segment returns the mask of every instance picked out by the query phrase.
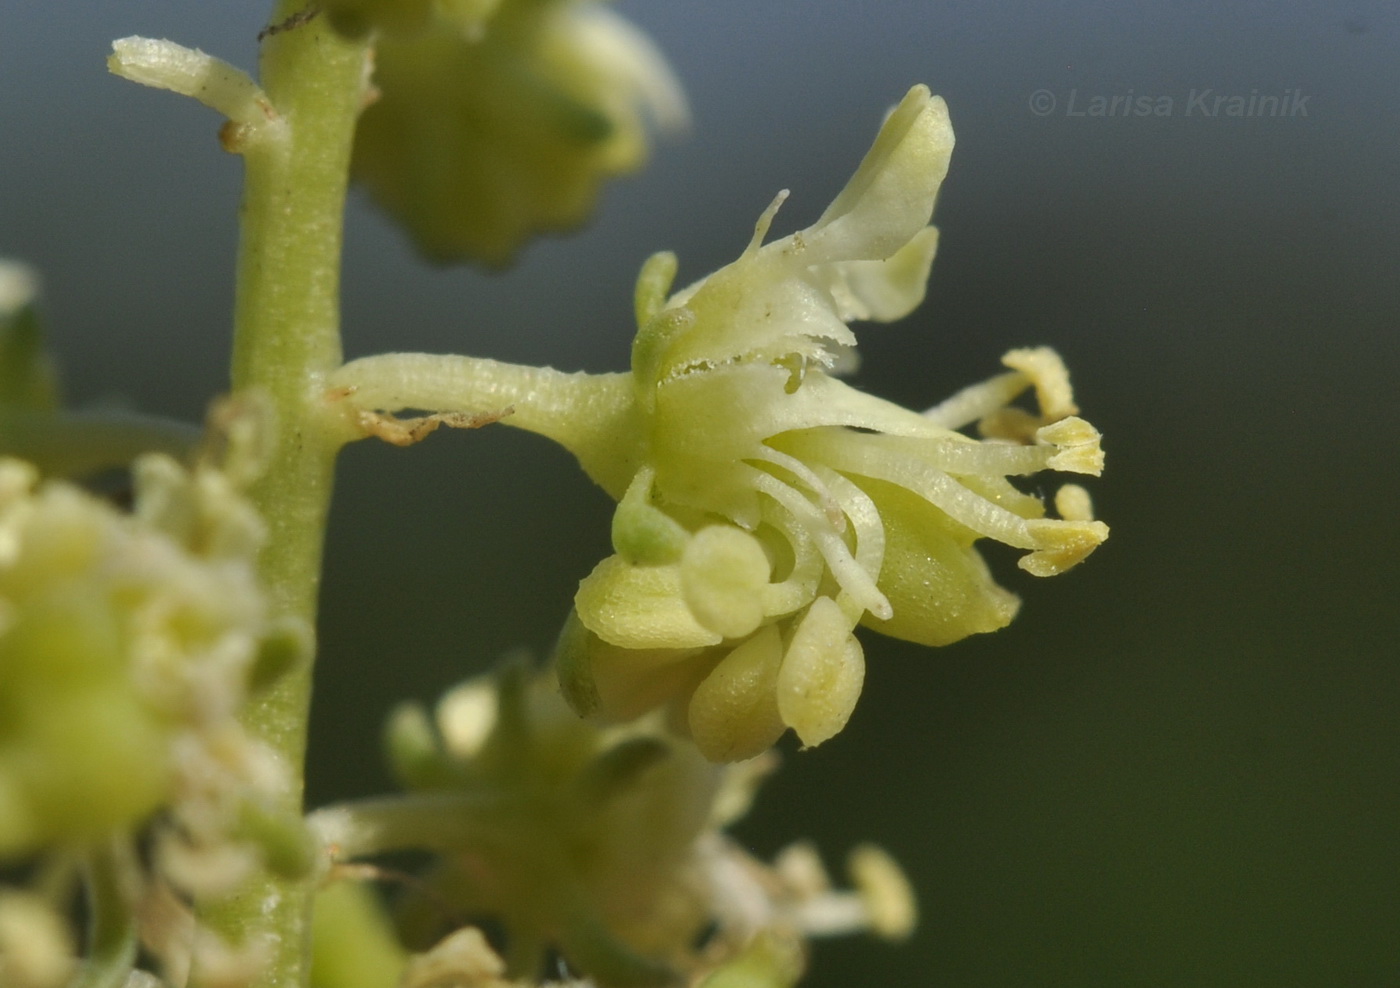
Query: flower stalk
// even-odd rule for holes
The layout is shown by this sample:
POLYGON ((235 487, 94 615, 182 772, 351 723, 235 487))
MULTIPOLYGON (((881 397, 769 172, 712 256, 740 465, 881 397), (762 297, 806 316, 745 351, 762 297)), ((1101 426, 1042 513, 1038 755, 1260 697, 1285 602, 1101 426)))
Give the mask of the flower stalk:
POLYGON ((588 474, 614 497, 620 497, 631 476, 616 463, 616 450, 635 443, 641 426, 632 399, 631 375, 574 373, 459 355, 389 353, 350 361, 330 376, 331 399, 340 402, 347 416, 359 410, 394 413, 415 409, 475 416, 510 411, 501 422, 543 435, 565 447, 578 458, 588 474))
MULTIPOLYGON (((325 376, 341 363, 339 296, 343 214, 355 123, 367 97, 368 44, 336 36, 324 21, 313 18, 264 40, 260 69, 268 124, 231 120, 220 134, 225 149, 243 155, 246 171, 237 272, 231 383, 234 391, 264 394, 273 409, 271 448, 266 472, 249 490, 250 499, 269 524, 269 536, 257 566, 275 614, 314 626, 324 536, 336 452, 346 436, 323 402, 325 376)), ((260 976, 257 988, 290 988, 307 983, 311 889, 306 879, 281 877, 265 871, 255 876, 241 894, 210 910, 210 924, 236 943, 265 939, 273 954, 260 976)), ((284 808, 300 812, 312 669, 308 662, 284 676, 247 708, 246 725, 280 755, 293 778, 284 808)), ((272 16, 279 23, 300 13, 305 0, 281 0, 272 16)))

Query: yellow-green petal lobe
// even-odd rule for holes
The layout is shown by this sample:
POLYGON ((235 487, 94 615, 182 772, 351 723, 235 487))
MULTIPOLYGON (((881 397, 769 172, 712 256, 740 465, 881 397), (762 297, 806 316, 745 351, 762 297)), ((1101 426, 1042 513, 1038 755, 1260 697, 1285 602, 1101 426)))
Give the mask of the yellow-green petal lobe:
POLYGON ((847 321, 870 320, 886 322, 900 319, 912 312, 923 301, 938 242, 938 230, 928 225, 922 229, 903 247, 888 259, 839 262, 823 267, 839 317, 847 321))
POLYGON ((894 484, 862 478, 857 482, 876 501, 885 524, 886 544, 880 586, 892 605, 893 618, 883 621, 867 614, 862 623, 889 636, 929 646, 944 646, 973 634, 996 631, 1010 623, 1019 608, 1019 597, 996 584, 984 560, 972 545, 974 535, 918 496, 894 484))
POLYGON ((778 674, 783 661, 783 645, 777 627, 770 624, 728 654, 697 687, 689 704, 687 722, 696 745, 706 758, 714 762, 731 762, 755 757, 773 745, 786 728, 777 706, 776 693, 778 674))
POLYGON ((874 144, 851 179, 804 238, 814 262, 859 259, 882 260, 892 256, 928 224, 939 187, 948 170, 954 139, 946 105, 941 98, 932 96, 925 85, 914 86, 884 122, 874 144))
POLYGON ((575 598, 577 614, 586 628, 605 642, 630 649, 681 649, 719 644, 722 636, 698 623, 682 597, 680 567, 674 564, 657 566, 633 565, 615 554, 603 560, 581 583, 575 598))
POLYGON ((850 631, 850 623, 843 609, 830 597, 818 597, 796 628, 783 660, 777 683, 778 708, 784 722, 791 727, 805 746, 815 746, 839 733, 848 721, 862 688, 865 668, 863 650, 850 631))
POLYGON ((706 527, 692 537, 684 550, 680 564, 683 597, 691 613, 701 625, 725 638, 740 638, 753 632, 764 619, 763 592, 769 581, 770 567, 767 556, 756 538, 733 526, 715 525, 706 527))

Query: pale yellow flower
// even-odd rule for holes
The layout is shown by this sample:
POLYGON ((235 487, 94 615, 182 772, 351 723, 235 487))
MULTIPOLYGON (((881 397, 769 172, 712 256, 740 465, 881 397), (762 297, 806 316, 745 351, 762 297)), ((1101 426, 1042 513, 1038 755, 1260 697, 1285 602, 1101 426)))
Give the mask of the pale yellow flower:
POLYGON ((1008 479, 1049 469, 1095 475, 1103 468, 1098 431, 1078 416, 1065 366, 1049 348, 1016 349, 1002 358, 1009 370, 920 414, 856 390, 835 376, 856 343, 850 321, 899 319, 921 302, 938 238, 929 221, 954 143, 946 107, 919 85, 893 110, 851 181, 813 226, 763 244, 782 195, 762 214, 750 244, 734 263, 669 296, 676 258, 659 254, 644 266, 636 293, 638 328, 630 374, 573 375, 470 358, 395 354, 352 362, 334 377, 350 411, 420 408, 455 413, 511 412, 504 422, 548 435, 572 450, 588 474, 619 501, 611 529, 614 553, 582 581, 556 653, 561 682, 576 711, 624 720, 663 705, 710 759, 725 761, 755 756, 791 727, 806 746, 823 742, 844 727, 862 688, 865 658, 853 631, 859 623, 919 644, 940 645, 1006 625, 1019 601, 995 582, 973 543, 987 537, 1025 551, 1019 565, 1033 575, 1050 576, 1075 565, 1108 536, 1082 488, 1067 487, 1054 499, 1060 518, 1008 479), (1035 393, 1034 410, 1010 404, 1028 389, 1035 393), (981 441, 957 430, 976 424, 981 441))
POLYGON ((1020 565, 1039 576, 1069 568, 1105 538, 1106 527, 1089 519, 1045 519, 1043 504, 1005 479, 1050 468, 1097 474, 1102 464, 1097 431, 1076 416, 1063 364, 1047 349, 1014 351, 1005 358, 1012 371, 921 415, 858 392, 831 374, 854 341, 848 321, 899 319, 921 301, 937 238, 927 221, 953 145, 945 106, 919 86, 895 109, 856 175, 814 226, 766 245, 761 242, 781 198, 761 218, 754 239, 738 261, 668 299, 663 297, 669 259, 654 260, 638 291, 642 327, 634 344, 632 386, 642 425, 625 462, 637 463, 614 519, 615 554, 583 581, 560 654, 565 682, 579 707, 627 717, 658 702, 670 702, 707 756, 723 760, 755 755, 790 727, 810 746, 841 730, 860 692, 864 673, 862 649, 852 631, 858 622, 922 644, 939 645, 1004 626, 1016 612, 1017 599, 994 582, 972 543, 987 536, 1030 551, 1020 565), (1034 385, 1040 412, 1010 411, 1007 402, 1034 385), (979 443, 953 430, 979 420, 999 436, 979 443))

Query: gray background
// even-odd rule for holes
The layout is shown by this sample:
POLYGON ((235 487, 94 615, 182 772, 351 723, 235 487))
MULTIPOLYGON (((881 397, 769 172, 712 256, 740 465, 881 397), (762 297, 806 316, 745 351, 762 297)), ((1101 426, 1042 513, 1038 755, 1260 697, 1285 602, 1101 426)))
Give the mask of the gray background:
MULTIPOLYGON (((662 147, 650 172, 611 188, 601 217, 581 236, 538 243, 504 279, 422 266, 377 213, 356 199, 349 218, 344 323, 349 356, 390 349, 453 351, 599 371, 626 366, 632 278, 650 251, 679 249, 684 282, 733 258, 776 189, 792 188, 781 233, 813 220, 855 165, 884 109, 917 80, 948 97, 959 143, 936 216, 944 235, 927 304, 905 323, 863 330, 863 387, 919 407, 989 374, 1008 347, 1050 342, 1070 363, 1086 415, 1105 432, 1109 471, 1093 490, 1114 537, 1083 569, 1045 583, 1020 575, 1006 553, 989 553, 1026 605, 1011 630, 933 652, 869 637, 867 689, 848 731, 816 752, 793 752, 741 834, 764 854, 794 835, 816 838, 836 862, 854 841, 878 839, 906 863, 922 894, 923 928, 903 949, 852 941, 819 946, 811 985, 1379 985, 1400 983, 1396 579, 1397 194, 1397 8, 1383 3, 1057 3, 624 3, 671 56, 694 101, 693 136, 662 147), (1184 114, 1191 89, 1227 94, 1301 90, 1307 116, 1234 120, 1184 114), (1069 117, 1066 102, 1128 93, 1176 98, 1170 117, 1069 117), (1044 88, 1057 108, 1037 117, 1028 101, 1044 88)), ((0 28, 0 250, 41 266, 69 395, 194 419, 223 382, 240 166, 214 143, 217 120, 200 106, 108 78, 102 65, 110 38, 135 33, 169 37, 250 66, 262 12, 255 4, 85 1, 9 4, 0 28)), ((345 454, 329 550, 310 797, 314 803, 382 789, 377 728, 394 698, 432 696, 513 645, 547 646, 576 583, 606 550, 610 506, 561 453, 534 437, 504 429, 442 436, 410 452, 363 445, 345 454)))

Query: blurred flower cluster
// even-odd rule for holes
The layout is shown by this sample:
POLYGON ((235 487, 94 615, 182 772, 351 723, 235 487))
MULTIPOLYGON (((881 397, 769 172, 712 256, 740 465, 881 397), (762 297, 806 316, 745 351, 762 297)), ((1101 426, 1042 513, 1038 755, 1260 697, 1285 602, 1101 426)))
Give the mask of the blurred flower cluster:
POLYGON ((382 205, 404 224, 422 251, 438 260, 470 259, 496 265, 507 263, 530 234, 576 227, 589 216, 603 180, 637 169, 647 157, 646 119, 670 130, 686 125, 686 100, 663 57, 639 30, 596 0, 334 0, 328 7, 334 23, 353 33, 375 30, 374 101, 364 112, 356 137, 353 173, 382 205))
MULTIPOLYGON (((908 934, 915 918, 912 892, 887 855, 868 845, 851 856, 856 892, 834 891, 813 849, 795 844, 770 867, 753 858, 721 830, 746 812, 758 783, 775 764, 771 757, 733 766, 715 766, 652 717, 606 728, 579 719, 562 701, 552 675, 534 673, 520 661, 447 692, 433 718, 414 704, 398 709, 388 731, 391 759, 408 794, 345 804, 314 813, 311 820, 339 860, 413 847, 438 852, 437 865, 399 901, 398 927, 405 942, 433 945, 410 958, 392 934, 384 943, 404 987, 505 985, 504 977, 537 977, 551 950, 600 986, 689 984, 744 965, 764 967, 763 985, 790 985, 801 971, 806 937, 866 929, 896 940, 908 934), (459 917, 493 920, 504 929, 505 961, 499 960, 474 928, 456 928, 459 917)), ((331 908, 349 923, 347 892, 331 908)), ((318 959, 324 970, 340 964, 331 956, 318 959)), ((327 919, 321 935, 332 938, 334 919, 327 919)))
MULTIPOLYGON (((237 718, 250 697, 307 655, 310 642, 304 630, 273 621, 252 566, 265 529, 240 492, 260 468, 257 413, 230 403, 215 414, 214 444, 191 470, 161 453, 144 456, 131 466, 132 504, 129 512, 67 481, 42 481, 32 464, 0 457, 0 861, 25 866, 36 881, 0 893, 0 984, 40 988, 62 985, 73 972, 71 940, 65 925, 79 870, 95 873, 99 911, 125 919, 174 983, 181 983, 196 934, 189 902, 228 894, 260 862, 293 869, 307 866, 307 849, 298 819, 285 813, 290 776, 270 751, 250 737, 237 718)), ((210 971, 245 971, 256 964, 257 944, 238 949, 201 932, 210 971)))

